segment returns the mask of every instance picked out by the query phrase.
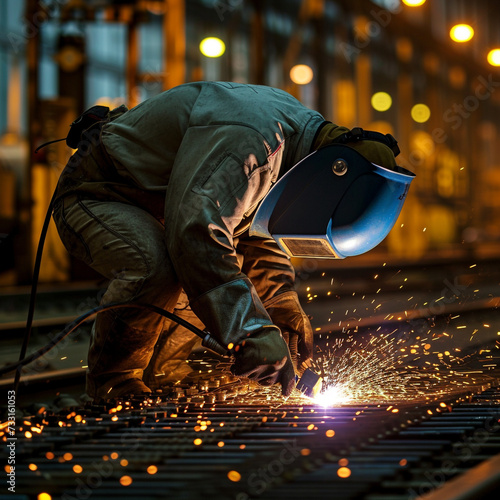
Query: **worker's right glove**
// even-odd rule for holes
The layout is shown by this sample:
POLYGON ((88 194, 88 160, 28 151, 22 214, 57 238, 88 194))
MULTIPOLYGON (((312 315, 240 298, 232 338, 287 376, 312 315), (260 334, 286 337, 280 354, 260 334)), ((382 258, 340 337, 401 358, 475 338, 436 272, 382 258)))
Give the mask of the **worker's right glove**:
POLYGON ((281 294, 267 301, 263 304, 273 323, 280 328, 284 338, 288 345, 294 367, 300 376, 301 375, 313 353, 313 330, 309 319, 301 307, 296 291, 290 291, 281 294))
POLYGON ((269 386, 277 383, 281 383, 283 396, 288 397, 295 387, 295 373, 289 350, 285 341, 277 328, 273 326, 264 327, 257 333, 241 341, 234 349, 235 357, 235 361, 231 368, 231 372, 237 376, 247 377, 255 381, 264 386, 269 386))
POLYGON ((233 351, 236 360, 231 368, 233 375, 247 377, 267 386, 277 383, 282 384, 282 392, 284 396, 289 396, 295 385, 295 372, 288 347, 280 332, 279 327, 272 324, 268 315, 254 287, 248 278, 241 278, 216 287, 191 302, 191 306, 196 315, 201 319, 212 336, 222 346, 233 351))

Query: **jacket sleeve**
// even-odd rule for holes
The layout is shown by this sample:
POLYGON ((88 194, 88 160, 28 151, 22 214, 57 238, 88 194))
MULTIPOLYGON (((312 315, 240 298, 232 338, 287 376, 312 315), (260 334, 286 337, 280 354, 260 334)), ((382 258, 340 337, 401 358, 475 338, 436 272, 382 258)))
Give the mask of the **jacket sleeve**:
POLYGON ((277 178, 282 156, 282 150, 271 155, 262 136, 248 127, 236 126, 217 126, 213 127, 199 127, 188 129, 178 152, 167 190, 165 220, 167 248, 180 282, 187 293, 192 308, 216 339, 224 345, 235 343, 265 328, 279 330, 272 322, 251 281, 241 268, 236 251, 234 232, 243 219, 252 212, 277 178))
POLYGON ((289 347, 294 365, 300 373, 300 367, 312 356, 313 348, 313 332, 310 320, 302 308, 297 294, 294 288, 295 272, 290 260, 286 254, 280 249, 274 240, 249 238, 240 240, 238 251, 243 255, 243 264, 242 268, 252 282, 262 302, 274 325, 279 327, 289 347))
POLYGON ((294 290, 295 276, 295 271, 289 258, 279 247, 273 239, 249 238, 240 238, 237 248, 242 257, 243 261, 242 270, 252 282, 259 296, 264 303, 269 300, 280 294, 294 290))

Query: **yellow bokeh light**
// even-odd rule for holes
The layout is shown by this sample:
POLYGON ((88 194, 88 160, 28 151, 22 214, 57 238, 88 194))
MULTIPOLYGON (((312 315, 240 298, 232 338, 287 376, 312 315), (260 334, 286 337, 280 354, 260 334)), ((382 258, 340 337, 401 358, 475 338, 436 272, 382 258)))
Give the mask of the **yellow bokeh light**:
POLYGON ((147 473, 151 475, 155 474, 159 471, 158 470, 157 466, 153 465, 149 465, 147 469, 147 473))
POLYGON ((431 113, 430 109, 427 105, 420 103, 415 105, 414 105, 411 110, 411 116, 414 121, 418 123, 424 123, 429 120, 431 113))
POLYGON ((44 492, 39 494, 38 493, 37 500, 51 500, 52 498, 50 494, 44 492))
POLYGON ((411 7, 415 7, 420 6, 424 4, 426 0, 402 0, 404 4, 411 7))
POLYGON ((313 78, 313 70, 307 65, 303 64, 299 64, 292 67, 290 71, 290 77, 293 82, 299 85, 305 85, 311 82, 313 78))
POLYGON ((392 105, 392 98, 388 93, 384 92, 378 92, 373 94, 371 100, 372 107, 377 111, 382 111, 380 112, 387 111, 392 105))
POLYGON ((225 51, 225 43, 221 39, 214 37, 209 37, 202 40, 199 47, 202 54, 207 57, 215 58, 219 57, 223 55, 225 51))
POLYGON ((451 28, 450 32, 450 36, 453 41, 461 43, 471 40, 474 35, 474 30, 470 25, 464 24, 457 24, 451 28))
POLYGON ((81 473, 83 470, 82 466, 81 466, 77 464, 76 463, 73 467, 73 471, 77 474, 81 473))
POLYGON ((496 66, 500 66, 500 48, 498 48, 491 50, 488 54, 487 59, 490 65, 496 66))

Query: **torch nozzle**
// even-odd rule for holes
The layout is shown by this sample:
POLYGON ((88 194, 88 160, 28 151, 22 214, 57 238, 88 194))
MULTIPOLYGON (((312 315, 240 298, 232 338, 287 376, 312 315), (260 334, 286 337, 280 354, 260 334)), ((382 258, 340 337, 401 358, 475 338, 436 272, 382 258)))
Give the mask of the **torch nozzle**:
POLYGON ((318 374, 313 371, 308 367, 303 373, 301 377, 297 383, 296 388, 306 396, 311 398, 320 392, 322 385, 322 377, 318 374))

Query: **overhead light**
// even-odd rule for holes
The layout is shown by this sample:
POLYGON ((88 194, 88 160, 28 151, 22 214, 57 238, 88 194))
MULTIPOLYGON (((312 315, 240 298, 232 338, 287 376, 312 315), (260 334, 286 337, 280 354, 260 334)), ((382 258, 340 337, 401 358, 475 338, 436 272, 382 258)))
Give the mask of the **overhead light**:
POLYGON ((424 123, 429 120, 431 113, 430 109, 427 105, 420 103, 414 105, 411 110, 411 116, 414 121, 418 123, 424 123))
POLYGON ((219 57, 223 55, 225 51, 225 43, 220 39, 216 37, 207 37, 201 41, 199 48, 202 54, 207 57, 215 58, 219 57))
POLYGON ((487 56, 488 63, 494 66, 500 66, 500 48, 497 48, 490 51, 487 56))
POLYGON ((373 108, 377 111, 382 111, 380 112, 387 111, 392 105, 392 98, 388 93, 384 92, 378 92, 373 94, 371 98, 371 103, 373 108))
POLYGON ((299 64, 292 67, 290 71, 290 77, 293 82, 300 85, 305 85, 311 82, 313 78, 313 70, 307 65, 303 64, 299 64))
POLYGON ((474 35, 474 30, 470 25, 466 24, 457 24, 451 28, 450 32, 450 36, 453 41, 460 43, 466 42, 470 40, 474 35))
POLYGON ((426 0, 402 0, 405 5, 412 7, 416 7, 420 6, 424 4, 426 0))

